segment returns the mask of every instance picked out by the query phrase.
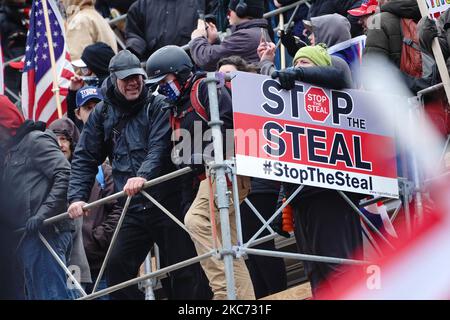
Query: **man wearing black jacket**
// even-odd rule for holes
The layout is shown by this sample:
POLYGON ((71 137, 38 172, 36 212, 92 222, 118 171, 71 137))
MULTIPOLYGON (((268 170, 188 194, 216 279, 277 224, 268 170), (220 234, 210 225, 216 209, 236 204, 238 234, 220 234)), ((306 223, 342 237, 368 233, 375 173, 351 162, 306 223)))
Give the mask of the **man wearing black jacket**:
MULTIPOLYGON (((123 50, 111 59, 109 67, 111 74, 104 85, 106 94, 103 103, 98 104, 86 123, 75 151, 68 194, 70 205, 68 212, 72 218, 84 215, 83 208, 89 198, 91 187, 98 170, 97 166, 103 163, 108 156, 112 164, 112 171, 116 191, 123 190, 129 196, 133 196, 110 258, 107 270, 108 285, 114 285, 136 277, 140 266, 147 255, 153 243, 156 242, 161 250, 161 265, 167 266, 192 257, 195 252, 188 236, 177 225, 139 193, 146 181, 171 172, 173 168, 170 159, 170 130, 168 116, 162 97, 154 96, 144 88, 145 71, 140 67, 139 59, 128 50, 123 50)), ((188 299, 199 298, 197 290, 200 284, 196 277, 200 270, 197 264, 172 272, 167 278, 162 280, 165 293, 170 299, 188 299)), ((145 190, 154 198, 176 216, 179 212, 178 185, 175 179, 145 190)), ((143 299, 136 285, 111 293, 112 299, 143 299)))
POLYGON ((132 4, 128 11, 125 34, 126 40, 126 47, 135 54, 142 60, 144 60, 155 51, 167 45, 175 45, 182 46, 189 42, 191 33, 196 27, 199 16, 197 12, 202 11, 206 14, 211 12, 211 6, 214 1, 202 0, 139 0, 132 4))
MULTIPOLYGON (((337 191, 318 187, 305 186, 302 190, 293 200, 291 204, 294 210, 295 234, 299 251, 304 254, 343 258, 361 258, 362 234, 359 216, 353 210, 347 202, 339 195, 337 191)), ((279 78, 281 87, 286 90, 291 90, 294 86, 296 80, 335 89, 342 89, 343 87, 339 70, 332 66, 332 59, 323 45, 302 47, 296 54, 293 63, 295 68, 272 72, 272 78, 279 78)), ((304 261, 305 271, 311 283, 312 291, 314 296, 321 292, 332 292, 336 289, 334 281, 347 275, 347 270, 338 264, 304 261)), ((364 195, 346 192, 347 196, 356 204, 364 195)), ((299 185, 287 184, 285 188, 287 194, 286 199, 299 185)))
MULTIPOLYGON (((159 92, 164 95, 172 107, 171 121, 173 132, 177 144, 174 148, 174 155, 178 154, 179 149, 183 159, 173 158, 181 165, 192 165, 196 168, 204 168, 204 162, 213 155, 207 152, 211 150, 211 139, 207 139, 206 129, 208 129, 209 113, 208 88, 202 76, 192 74, 193 64, 185 51, 176 46, 167 46, 153 53, 147 61, 146 70, 150 78, 149 82, 154 84, 159 83, 159 92), (187 143, 191 143, 191 148, 183 148, 187 143), (194 101, 191 92, 193 92, 198 99, 194 101), (191 150, 186 156, 186 150, 191 150), (200 144, 201 148, 196 147, 200 144), (199 103, 202 107, 198 107, 199 103)), ((199 189, 184 219, 186 227, 196 237, 192 236, 198 255, 208 253, 214 234, 209 203, 211 188, 215 188, 215 183, 203 178, 199 185, 199 189)), ((225 133, 233 128, 232 106, 231 97, 224 85, 217 89, 220 118, 223 122, 222 128, 225 158, 233 155, 234 146, 233 135, 225 133)), ((224 262, 214 257, 201 261, 202 266, 209 280, 214 295, 213 300, 227 299, 224 262)), ((238 299, 255 299, 255 294, 248 270, 243 258, 233 260, 233 266, 235 275, 236 295, 238 299)), ((244 200, 250 189, 250 177, 237 176, 240 203, 244 200)), ((237 237, 234 206, 229 207, 231 241, 237 244, 237 237)), ((217 226, 218 245, 220 246, 222 236, 217 206, 215 211, 217 226)))

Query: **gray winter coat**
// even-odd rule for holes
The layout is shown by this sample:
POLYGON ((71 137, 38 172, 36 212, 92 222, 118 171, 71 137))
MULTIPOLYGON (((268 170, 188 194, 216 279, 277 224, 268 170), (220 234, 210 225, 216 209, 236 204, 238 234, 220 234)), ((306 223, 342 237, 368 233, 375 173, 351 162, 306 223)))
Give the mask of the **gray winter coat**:
POLYGON ((418 25, 418 29, 420 45, 422 50, 432 56, 433 56, 432 49, 432 44, 436 31, 438 35, 437 37, 447 65, 447 69, 450 69, 450 32, 447 30, 450 26, 450 11, 448 10, 441 15, 436 23, 430 21, 428 17, 422 18, 418 25))
POLYGON ((235 55, 239 56, 250 63, 256 63, 260 60, 257 54, 257 48, 260 42, 261 36, 261 28, 267 29, 268 25, 266 19, 255 19, 241 23, 232 27, 232 31, 231 35, 227 37, 219 44, 209 44, 206 38, 202 37, 195 38, 189 42, 190 51, 195 64, 205 71, 212 71, 216 70, 218 61, 222 58, 235 55))
POLYGON ((418 21, 421 17, 417 2, 416 0, 391 0, 383 5, 381 8, 381 12, 373 17, 374 21, 379 22, 379 25, 368 30, 364 55, 380 54, 390 59, 396 66, 400 67, 401 54, 403 43, 403 38, 401 30, 400 21, 401 18, 409 18, 418 21))
MULTIPOLYGON (((42 131, 45 127, 39 130, 32 121, 26 121, 19 129, 12 144, 2 157, 3 161, 2 165, 1 194, 2 215, 0 222, 15 228, 23 227, 29 218, 36 215, 46 219, 67 211, 66 199, 70 170, 70 164, 65 158, 59 147, 56 136, 49 130, 42 131)), ((73 224, 69 219, 54 225, 61 231, 73 230, 73 224)), ((51 225, 47 230, 54 230, 51 225)))

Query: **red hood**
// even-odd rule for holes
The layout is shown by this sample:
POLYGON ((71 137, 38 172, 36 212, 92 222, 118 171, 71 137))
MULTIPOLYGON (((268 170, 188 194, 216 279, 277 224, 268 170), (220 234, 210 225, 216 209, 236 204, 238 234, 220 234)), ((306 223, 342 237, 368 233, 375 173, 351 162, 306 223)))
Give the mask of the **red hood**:
POLYGON ((17 130, 25 121, 23 115, 19 111, 17 107, 4 95, 0 95, 0 125, 6 128, 10 129, 11 135, 14 136, 17 130))

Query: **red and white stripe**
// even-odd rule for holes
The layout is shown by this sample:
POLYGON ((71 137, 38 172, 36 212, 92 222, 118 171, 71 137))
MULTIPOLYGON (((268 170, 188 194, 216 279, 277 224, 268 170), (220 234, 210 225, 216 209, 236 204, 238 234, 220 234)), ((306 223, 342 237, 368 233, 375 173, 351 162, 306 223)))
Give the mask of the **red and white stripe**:
MULTIPOLYGON (((403 239, 397 242, 393 242, 397 249, 389 255, 362 269, 358 267, 349 273, 348 277, 339 280, 334 294, 327 293, 317 296, 318 299, 383 300, 392 300, 396 299, 413 300, 450 299, 450 212, 448 202, 442 213, 428 214, 425 223, 410 239, 403 239), (375 280, 378 285, 373 285, 375 280)), ((447 199, 450 191, 447 187, 447 199)))

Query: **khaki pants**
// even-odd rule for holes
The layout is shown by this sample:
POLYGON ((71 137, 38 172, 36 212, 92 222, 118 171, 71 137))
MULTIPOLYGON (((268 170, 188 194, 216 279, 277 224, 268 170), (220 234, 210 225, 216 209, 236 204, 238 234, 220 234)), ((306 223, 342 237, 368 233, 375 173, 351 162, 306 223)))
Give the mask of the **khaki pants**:
MULTIPOLYGON (((209 201, 210 197, 209 190, 209 180, 205 179, 200 184, 198 192, 196 197, 185 217, 184 221, 186 226, 191 233, 195 234, 196 237, 192 239, 195 245, 198 255, 202 255, 208 251, 205 245, 212 247, 213 243, 212 229, 210 215, 210 208, 209 201)), ((209 280, 212 291, 213 291, 215 300, 226 299, 227 297, 225 273, 223 260, 219 260, 213 257, 201 261, 201 264, 209 280)), ((243 258, 238 259, 234 259, 233 263, 237 298, 243 300, 255 299, 254 290, 249 273, 243 258)), ((250 178, 241 176, 237 176, 240 203, 245 199, 250 190, 250 178)), ((237 245, 237 237, 235 212, 231 195, 229 212, 231 239, 233 245, 237 245)), ((222 236, 218 210, 216 204, 214 205, 218 242, 218 247, 221 247, 222 236)), ((215 191, 214 182, 213 184, 213 191, 215 191)))

